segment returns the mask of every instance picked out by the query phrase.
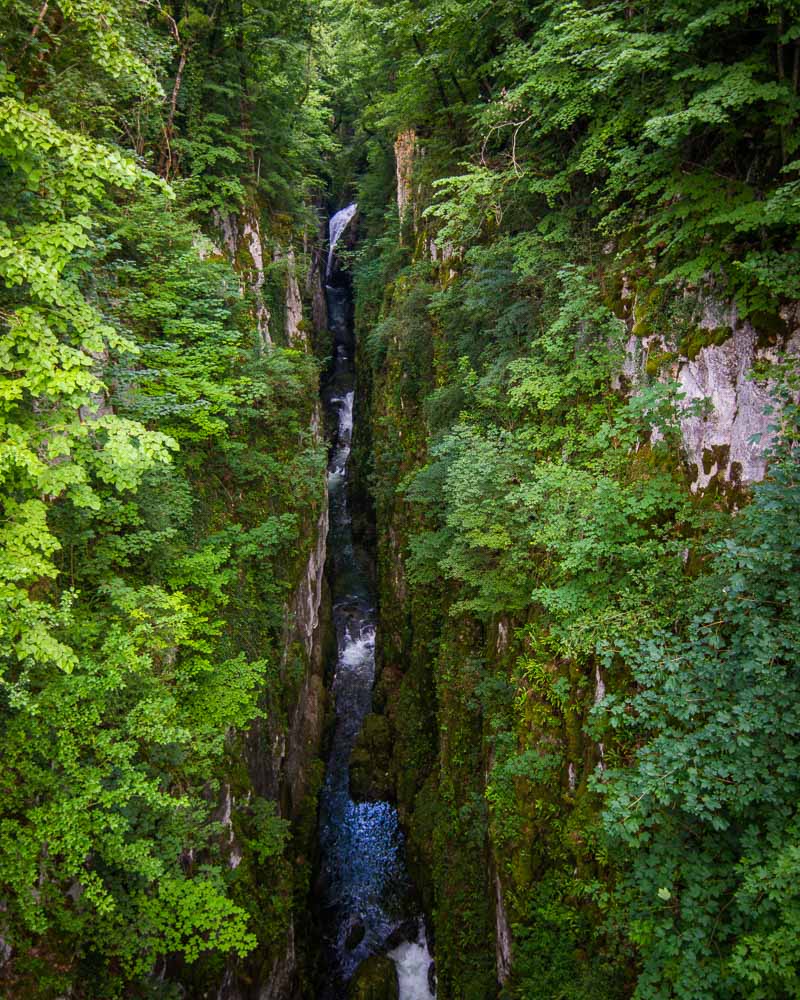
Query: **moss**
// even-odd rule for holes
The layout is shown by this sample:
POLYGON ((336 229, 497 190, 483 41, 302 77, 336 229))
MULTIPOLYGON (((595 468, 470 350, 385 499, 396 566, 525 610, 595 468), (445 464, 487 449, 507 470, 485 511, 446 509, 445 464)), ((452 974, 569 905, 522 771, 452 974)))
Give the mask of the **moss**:
POLYGON ((634 307, 634 321, 632 329, 633 335, 639 338, 644 338, 652 335, 656 332, 654 320, 660 309, 663 297, 663 290, 657 287, 653 288, 649 286, 637 289, 636 303, 634 307))
POLYGON ((433 846, 435 831, 443 820, 437 773, 432 770, 413 800, 413 810, 407 820, 407 856, 410 871, 421 894, 425 912, 432 913, 435 903, 434 886, 430 877, 433 870, 434 861, 433 846))
POLYGON ((630 307, 628 300, 623 299, 623 275, 619 272, 615 272, 605 276, 602 300, 608 309, 619 319, 625 320, 629 317, 630 307))
POLYGON ((791 332, 789 326, 777 310, 773 312, 759 311, 750 314, 749 319, 757 334, 757 346, 762 349, 778 345, 786 339, 791 332))
POLYGON ((348 991, 348 1000, 398 1000, 399 990, 396 971, 394 963, 387 956, 372 956, 360 964, 350 984, 348 991))
POLYGON ((708 484, 702 491, 698 491, 698 499, 704 509, 722 511, 735 511, 746 505, 750 498, 750 492, 741 482, 741 467, 739 463, 733 463, 737 468, 737 476, 732 471, 726 479, 722 470, 713 476, 708 484))
POLYGON ((296 818, 293 823, 292 834, 292 842, 296 855, 295 864, 303 864, 315 849, 317 832, 317 816, 318 796, 324 780, 325 766, 321 758, 315 758, 311 763, 306 778, 306 793, 297 810, 296 818))
POLYGON ((350 757, 350 793, 356 801, 386 801, 394 798, 394 783, 391 771, 392 736, 388 719, 382 715, 371 713, 366 718, 350 757))
POLYGON ((488 816, 485 802, 482 718, 476 690, 483 676, 482 664, 473 651, 481 646, 481 631, 468 620, 449 620, 445 625, 434 670, 438 711, 440 808, 433 837, 434 879, 436 888, 435 925, 437 949, 437 970, 444 995, 480 1000, 493 994, 495 976, 493 940, 493 917, 491 899, 486 889, 488 816))
POLYGON ((715 445, 708 448, 704 449, 702 458, 703 470, 705 475, 709 475, 716 464, 718 472, 720 472, 726 469, 729 463, 730 447, 727 445, 715 445))
POLYGON ((733 334, 732 327, 724 325, 709 329, 698 326, 690 327, 681 338, 679 346, 680 353, 691 361, 695 360, 702 349, 711 346, 719 346, 727 341, 733 334))
MULTIPOLYGON (((397 792, 400 803, 412 809, 415 795, 436 763, 436 749, 434 735, 436 727, 435 695, 427 657, 418 645, 399 687, 392 696, 390 709, 396 736, 394 751, 394 765, 397 781, 397 792)), ((437 627, 434 602, 414 602, 416 638, 424 638, 425 634, 435 634, 437 627)))
MULTIPOLYGON (((521 623, 507 623, 511 647, 498 652, 495 631, 465 615, 450 617, 448 607, 458 595, 445 583, 422 586, 406 580, 403 563, 409 536, 419 529, 420 511, 399 498, 398 481, 425 461, 430 434, 421 403, 434 388, 450 384, 449 357, 441 342, 447 335, 430 322, 424 287, 414 296, 404 275, 384 298, 384 318, 390 305, 393 318, 381 364, 371 372, 371 416, 375 463, 372 484, 377 508, 381 619, 380 649, 382 669, 375 698, 389 719, 394 740, 393 769, 410 870, 418 880, 426 912, 433 918, 440 995, 463 1000, 485 1000, 496 995, 494 891, 489 872, 500 871, 509 919, 515 927, 515 956, 525 951, 524 935, 545 928, 537 943, 563 940, 564 966, 577 981, 589 963, 575 956, 601 952, 592 939, 601 919, 588 909, 582 880, 595 874, 594 804, 585 786, 597 752, 583 732, 594 691, 586 664, 552 661, 550 700, 535 693, 526 700, 509 679, 518 654, 514 632, 521 623), (502 777, 501 802, 487 804, 486 776, 492 764, 543 748, 541 769, 553 768, 536 783, 512 764, 502 777), (553 896, 541 899, 542 908, 558 915, 555 926, 532 912, 536 888, 546 879, 553 896), (565 714, 551 701, 563 696, 565 677, 576 709, 565 714), (575 792, 568 792, 567 761, 575 764, 578 780, 575 792), (511 751, 502 759, 502 740, 512 741, 511 751)), ((623 299, 622 275, 613 274, 606 283, 605 304, 619 317, 629 319, 633 298, 623 299)), ((660 292, 644 286, 637 290, 637 322, 650 323, 660 308, 660 292)), ((565 986, 549 978, 550 994, 521 983, 514 996, 553 996, 565 986)), ((549 955, 536 951, 546 968, 549 955)), ((603 1000, 619 995, 610 987, 603 1000)), ((600 983, 590 996, 602 997, 600 983)))
POLYGON ((648 356, 646 364, 646 371, 649 376, 654 378, 664 369, 670 365, 678 358, 678 354, 674 352, 662 351, 653 351, 648 356))

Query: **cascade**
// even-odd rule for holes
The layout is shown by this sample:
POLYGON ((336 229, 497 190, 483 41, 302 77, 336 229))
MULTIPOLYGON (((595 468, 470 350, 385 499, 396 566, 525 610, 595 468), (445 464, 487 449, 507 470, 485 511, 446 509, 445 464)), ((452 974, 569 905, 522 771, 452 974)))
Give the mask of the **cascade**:
MULTIPOLYGON (((326 285, 329 325, 333 340, 333 361, 321 395, 334 431, 328 467, 330 518, 328 545, 336 650, 331 687, 335 703, 335 720, 320 803, 319 835, 321 860, 317 889, 325 966, 320 996, 326 1000, 341 1000, 361 961, 376 955, 386 955, 395 963, 400 1000, 433 1000, 432 958, 404 858, 403 837, 396 809, 389 802, 353 801, 349 785, 349 757, 371 707, 375 670, 375 646, 378 617, 371 581, 370 557, 355 544, 348 494, 348 464, 351 456, 356 388, 355 347, 349 286, 330 278, 334 283, 326 285)), ((356 211, 353 204, 330 220, 331 259, 336 240, 356 211)))
POLYGON ((329 225, 329 248, 326 271, 326 279, 330 277, 332 269, 335 249, 339 239, 354 216, 357 210, 357 204, 353 203, 336 213, 331 219, 329 225))

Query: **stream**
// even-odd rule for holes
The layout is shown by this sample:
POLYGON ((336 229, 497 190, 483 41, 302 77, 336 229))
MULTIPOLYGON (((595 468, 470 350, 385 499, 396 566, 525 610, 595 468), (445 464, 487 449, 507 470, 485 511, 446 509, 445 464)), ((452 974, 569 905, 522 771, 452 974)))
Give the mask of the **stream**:
POLYGON ((350 287, 333 269, 335 244, 357 211, 352 204, 331 218, 326 293, 333 360, 322 394, 330 425, 335 428, 328 467, 330 518, 328 553, 336 644, 336 660, 332 673, 335 720, 320 803, 319 837, 321 862, 318 886, 326 977, 319 1000, 338 1000, 347 996, 347 984, 363 961, 375 955, 387 955, 395 963, 400 1000, 433 1000, 432 958, 405 863, 403 837, 395 807, 387 802, 361 802, 351 799, 349 783, 349 757, 367 715, 371 710, 375 670, 376 631, 379 625, 370 571, 370 556, 355 545, 348 493, 348 465, 351 452, 357 384, 350 287))

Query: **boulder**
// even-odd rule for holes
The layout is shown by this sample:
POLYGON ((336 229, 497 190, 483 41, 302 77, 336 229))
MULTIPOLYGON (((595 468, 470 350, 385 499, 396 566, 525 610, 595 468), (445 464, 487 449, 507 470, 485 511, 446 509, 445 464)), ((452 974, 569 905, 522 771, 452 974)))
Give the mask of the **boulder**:
POLYGON ((363 727, 351 754, 350 761, 350 793, 355 801, 392 801, 394 797, 394 783, 391 770, 392 736, 389 721, 385 716, 372 713, 366 716, 363 727))
POLYGON ((365 959, 358 967, 350 983, 348 994, 348 1000, 399 1000, 399 988, 395 964, 383 954, 365 959))

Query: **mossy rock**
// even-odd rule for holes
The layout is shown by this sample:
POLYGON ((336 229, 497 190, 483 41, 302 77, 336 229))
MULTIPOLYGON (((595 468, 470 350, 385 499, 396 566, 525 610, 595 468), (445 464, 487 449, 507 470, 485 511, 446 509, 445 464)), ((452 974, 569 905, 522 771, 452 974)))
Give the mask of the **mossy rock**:
POLYGON ((646 364, 646 373, 652 377, 656 377, 661 371, 669 366, 677 359, 678 355, 674 352, 662 351, 655 351, 649 354, 646 364))
POLYGON ((727 341, 733 335, 733 329, 729 326, 721 326, 710 329, 695 327, 689 330, 681 339, 679 347, 680 353, 693 362, 703 348, 711 346, 719 346, 727 341))
POLYGON ((351 981, 348 992, 348 1000, 399 1000, 399 989, 395 965, 388 957, 381 955, 368 958, 361 963, 351 981))
POLYGON ((655 318, 658 314, 662 304, 663 296, 663 289, 656 287, 637 290, 636 303, 633 314, 633 324, 631 332, 636 338, 644 338, 650 336, 656 332, 656 325, 655 318))
POLYGON ((704 474, 709 475, 716 464, 718 471, 723 471, 728 468, 730 453, 730 449, 729 445, 715 445, 704 449, 702 455, 702 462, 704 474))
POLYGON ((605 276, 603 301, 607 308, 619 319, 627 319, 629 314, 629 302, 622 299, 623 287, 622 273, 616 272, 605 276))
POLYGON ((757 345, 761 350, 783 342, 789 335, 791 331, 789 326, 777 310, 772 312, 762 310, 750 314, 749 319, 758 336, 757 345))
POLYGON ((389 721, 385 716, 372 713, 365 718, 363 728, 350 756, 350 792, 355 801, 379 801, 392 800, 394 796, 394 781, 391 771, 392 737, 389 721))

